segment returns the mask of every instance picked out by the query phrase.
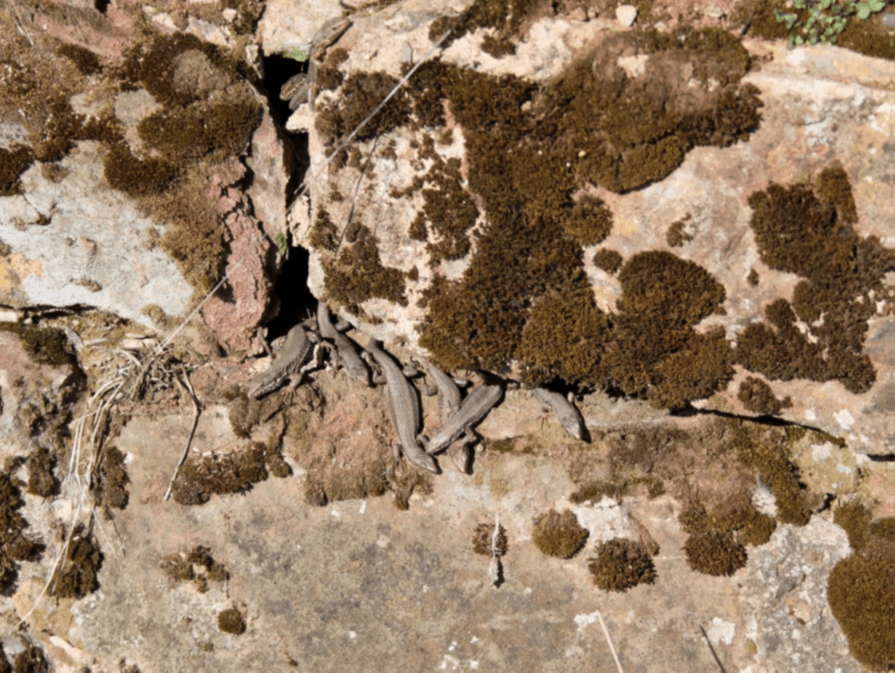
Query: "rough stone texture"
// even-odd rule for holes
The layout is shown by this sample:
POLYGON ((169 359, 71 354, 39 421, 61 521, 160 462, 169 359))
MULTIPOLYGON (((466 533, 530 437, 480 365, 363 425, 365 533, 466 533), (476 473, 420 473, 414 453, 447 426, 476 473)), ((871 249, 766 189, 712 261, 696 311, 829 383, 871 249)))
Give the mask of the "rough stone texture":
MULTIPOLYGON (((613 211, 613 231, 600 247, 618 251, 626 258, 645 250, 667 250, 703 266, 726 288, 725 316, 713 315, 700 325, 700 331, 721 324, 733 343, 749 323, 764 319, 763 308, 779 296, 790 300, 798 276, 770 269, 760 259, 750 226, 749 195, 773 182, 786 185, 814 176, 837 160, 849 176, 858 210, 857 235, 877 235, 887 248, 895 245, 889 223, 895 219, 890 133, 895 107, 890 61, 868 58, 831 46, 790 50, 784 45, 748 40, 744 43, 756 59, 756 67, 742 80, 758 87, 763 104, 761 125, 748 140, 726 148, 698 147, 686 154, 682 165, 664 180, 620 196, 600 187, 593 192, 613 211), (687 231, 692 239, 673 249, 665 237, 669 225, 688 216, 687 231), (754 268, 761 281, 755 287, 746 280, 754 268)), ((389 198, 392 190, 405 188, 422 170, 409 141, 414 135, 403 127, 378 139, 379 146, 392 140, 397 144, 393 159, 377 157, 362 178, 354 167, 321 170, 324 151, 305 106, 295 114, 288 127, 310 129, 312 217, 292 216, 296 237, 306 245, 317 208, 325 208, 334 222, 344 222, 350 207, 363 213, 362 219, 378 239, 382 265, 408 272, 417 267, 419 278, 406 281, 407 307, 373 297, 361 305, 371 319, 349 318, 365 330, 387 340, 404 340, 415 347, 427 311, 420 301, 432 278, 424 243, 409 238, 408 226, 423 203, 417 194, 408 199, 389 198), (327 202, 331 189, 353 196, 340 203, 327 202)), ((892 454, 895 441, 890 415, 881 414, 895 384, 895 340, 886 337, 894 330, 890 299, 880 301, 878 315, 870 319, 865 349, 877 371, 877 382, 869 392, 855 396, 837 382, 771 381, 776 397, 790 396, 794 404, 782 416, 845 437, 854 451, 871 454, 892 454)), ((441 60, 497 75, 510 74, 537 81, 548 79, 585 51, 604 27, 599 21, 582 22, 559 19, 536 19, 515 54, 496 60, 478 50, 482 31, 465 35, 445 50, 441 60)), ((415 56, 427 53, 430 44, 420 5, 406 12, 395 7, 357 21, 337 44, 349 53, 343 72, 386 71, 399 77, 402 46, 410 45, 415 56)), ((622 290, 616 278, 592 265, 594 246, 585 248, 585 266, 599 308, 612 314, 622 290)), ((710 407, 744 413, 736 393, 742 373, 710 403, 710 407)), ((321 258, 312 254, 308 283, 314 295, 326 294, 321 258)), ((448 121, 454 141, 437 147, 443 158, 464 156, 462 130, 448 121)), ((447 279, 460 278, 469 257, 440 266, 447 279)), ((647 63, 638 61, 629 76, 642 72, 647 63)), ((370 142, 358 144, 365 157, 372 147, 370 142)), ((895 295, 895 286, 889 277, 887 293, 895 295)), ((334 95, 324 91, 320 102, 334 95)))
MULTIPOLYGON (((250 408, 259 423, 248 438, 233 434, 239 388, 269 362, 183 355, 203 409, 190 455, 247 450, 250 440, 281 445, 293 476, 263 480, 244 495, 212 496, 207 505, 187 507, 162 499, 192 425, 190 401, 165 370, 153 370, 158 384, 144 401, 121 403, 109 440, 125 455, 130 503, 110 520, 83 490, 91 457, 84 453, 68 473, 71 440, 65 433, 35 436, 14 419, 26 405, 38 410, 58 430, 86 411, 73 400, 75 370, 30 362, 17 338, 0 330, 0 468, 25 481, 23 459, 36 445, 55 447, 61 494, 51 500, 24 493, 27 532, 48 545, 40 559, 20 564, 18 581, 0 599, 5 654, 13 658, 25 648, 11 628, 25 617, 24 635, 36 642, 58 670, 116 670, 135 665, 142 670, 476 670, 607 671, 615 668, 600 622, 602 617, 625 671, 716 670, 707 637, 726 671, 859 670, 826 603, 825 586, 831 567, 850 552, 846 537, 825 508, 801 528, 781 524, 766 545, 748 548, 748 563, 732 577, 709 577, 692 572, 682 551, 688 536, 677 519, 686 505, 668 494, 571 504, 570 465, 587 461, 591 477, 608 472, 609 438, 655 429, 695 431, 727 413, 744 413, 735 393, 746 371, 689 417, 673 417, 642 402, 593 393, 578 403, 596 441, 590 446, 568 440, 554 417, 524 390, 507 390, 505 401, 477 428, 491 447, 477 454, 472 477, 447 470, 409 498, 409 512, 394 508, 391 496, 310 506, 304 489, 319 471, 333 482, 375 468, 389 478, 392 435, 381 388, 355 388, 343 372, 306 374, 298 391, 279 391, 250 408), (87 522, 91 516, 104 556, 99 591, 80 600, 43 598, 34 609, 72 520, 87 522), (586 566, 597 542, 614 537, 648 540, 658 546, 656 584, 610 595, 595 589, 586 566), (572 509, 590 534, 586 549, 568 562, 544 557, 531 542, 531 519, 547 509, 572 509), (205 545, 231 575, 202 594, 192 582, 175 583, 157 567, 163 556, 205 545), (488 559, 473 553, 471 533, 497 513, 509 539, 504 585, 495 590, 488 576, 488 559), (248 625, 241 636, 220 631, 217 615, 235 607, 248 625)), ((791 295, 794 277, 762 267, 749 229, 746 196, 772 179, 787 184, 840 159, 849 175, 858 203, 860 236, 875 233, 892 246, 891 162, 885 153, 894 109, 890 65, 831 48, 796 50, 754 42, 748 48, 769 58, 749 79, 763 90, 764 123, 748 142, 725 149, 697 148, 667 180, 622 197, 601 192, 616 217, 611 237, 604 244, 628 256, 645 249, 668 249, 666 227, 689 212, 688 241, 674 252, 706 266, 727 287, 726 315, 708 319, 736 335, 772 298, 791 295), (744 280, 753 266, 762 277, 754 289, 744 280)), ((872 505, 874 517, 895 516, 895 466, 854 454, 892 452, 895 393, 892 318, 883 314, 872 320, 866 346, 879 372, 878 384, 866 395, 847 395, 839 383, 771 382, 775 395, 794 399, 783 419, 827 429, 830 441, 804 440, 792 451, 801 482, 819 500, 832 495, 834 508, 854 497, 872 505)), ((218 164, 208 181, 210 202, 227 225, 230 284, 202 312, 222 343, 237 351, 257 348, 251 328, 264 317, 285 186, 275 129, 265 117, 246 162, 252 178, 239 160, 218 164)), ((447 57, 471 67, 541 79, 555 74, 601 30, 616 23, 610 9, 602 19, 535 20, 516 57, 497 60, 479 52, 483 30, 453 43, 447 57)), ((408 44, 416 59, 428 51, 428 23, 445 9, 414 2, 360 18, 344 38, 350 68, 397 71, 408 44)), ((406 227, 416 208, 389 198, 391 186, 404 186, 415 173, 407 137, 397 137, 395 161, 379 161, 361 184, 357 206, 373 219, 386 265, 408 269, 420 258, 423 244, 407 241, 406 227)), ((48 320, 66 331, 94 393, 131 359, 117 348, 135 349, 137 325, 94 312, 48 320)), ((305 5, 271 2, 264 27, 265 50, 275 54, 306 43, 338 3, 315 4, 316 21, 305 21, 305 5)), ((415 345, 419 292, 430 281, 423 266, 407 310, 377 299, 363 304, 368 314, 388 321, 371 331, 415 345)), ((1 226, 0 284, 39 274, 48 262, 19 252, 5 236, 55 231, 58 204, 48 225, 1 226)), ((684 476, 701 488, 729 463, 720 446, 694 446, 701 468, 684 476)), ((616 278, 589 266, 593 248, 586 250, 589 277, 600 307, 612 311, 620 290, 616 278)), ((316 200, 334 183, 346 196, 355 192, 357 174, 320 171, 316 200)), ((119 116, 139 120, 152 101, 136 91, 120 98, 119 116)), ((775 512, 774 494, 759 483, 752 491, 759 510, 775 512)), ((157 25, 176 26, 179 8, 174 3, 151 16, 157 25)), ((0 302, 26 308, 33 303, 17 284, 0 302)), ((438 423, 435 398, 423 398, 427 433, 438 423)), ((462 157, 462 129, 456 129, 445 155, 462 157)), ((291 225, 302 241, 311 222, 293 216, 291 225)), ((217 26, 194 23, 188 25, 213 40, 217 26)), ((318 293, 323 284, 312 256, 311 284, 318 293)), ((462 274, 463 261, 444 265, 449 278, 462 274)), ((134 218, 123 237, 152 224, 134 218)), ((170 262, 152 280, 173 278, 170 262)), ((319 140, 311 138, 312 157, 319 167, 319 140)), ((96 13, 87 5, 72 13, 82 18, 96 13)), ((0 318, 21 318, 21 312, 2 310, 0 318)), ((648 63, 634 57, 631 73, 648 63)), ((34 219, 26 201, 16 207, 34 219)), ((118 302, 109 309, 130 318, 118 302)), ((68 305, 51 295, 49 306, 68 305)), ((77 158, 92 145, 80 143, 77 158)))
POLYGON ((149 232, 161 233, 159 226, 140 214, 126 196, 109 188, 103 179, 103 167, 97 142, 82 142, 60 163, 69 173, 56 184, 44 178, 38 165, 31 166, 22 176, 24 195, 0 197, 0 239, 9 249, 8 254, 0 254, 0 302, 17 307, 38 306, 64 307, 78 305, 103 309, 147 326, 153 323, 141 310, 149 304, 159 305, 168 315, 179 315, 187 309, 193 291, 173 262, 161 249, 148 246, 149 232))
POLYGON ((859 673, 863 668, 849 656, 847 642, 831 613, 826 600, 826 584, 835 563, 851 554, 847 537, 842 529, 819 517, 814 517, 808 525, 800 528, 786 526, 776 531, 768 544, 750 551, 750 559, 741 580, 744 608, 751 615, 744 632, 735 632, 737 645, 742 646, 751 642, 757 651, 756 658, 760 665, 739 669, 745 671, 782 670, 836 670, 859 673))

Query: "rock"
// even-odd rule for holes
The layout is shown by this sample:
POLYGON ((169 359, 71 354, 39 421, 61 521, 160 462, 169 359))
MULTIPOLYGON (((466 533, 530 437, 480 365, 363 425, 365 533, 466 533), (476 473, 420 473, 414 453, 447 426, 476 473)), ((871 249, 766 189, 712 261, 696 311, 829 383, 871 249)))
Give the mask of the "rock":
POLYGON ((98 142, 86 141, 78 144, 58 165, 65 175, 58 182, 46 178, 38 165, 34 165, 21 176, 24 195, 0 196, 0 239, 8 252, 0 251, 0 270, 4 271, 5 282, 0 285, 0 303, 18 307, 39 305, 60 307, 82 305, 100 308, 146 326, 154 324, 143 310, 152 305, 159 306, 167 315, 180 315, 188 309, 193 290, 173 261, 160 248, 150 246, 149 241, 160 236, 161 228, 150 218, 140 213, 128 197, 108 186, 103 179, 102 150, 98 142))
POLYGON ((635 22, 638 13, 636 7, 632 5, 621 5, 616 8, 616 16, 619 23, 624 26, 629 27, 635 22))

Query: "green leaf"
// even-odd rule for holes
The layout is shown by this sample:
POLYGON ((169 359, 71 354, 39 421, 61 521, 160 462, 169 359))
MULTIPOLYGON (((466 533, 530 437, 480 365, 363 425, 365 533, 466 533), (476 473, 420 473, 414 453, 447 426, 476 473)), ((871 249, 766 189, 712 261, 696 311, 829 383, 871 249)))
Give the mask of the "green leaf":
POLYGON ((800 36, 795 36, 794 39, 795 44, 801 45, 804 41, 802 37, 800 36))
POLYGON ((856 15, 858 19, 862 20, 866 20, 869 16, 871 12, 869 8, 865 6, 858 8, 856 15))
POLYGON ((821 0, 820 5, 821 8, 825 10, 829 8, 832 4, 832 0, 821 0))
POLYGON ((886 3, 882 0, 870 0, 869 2, 870 8, 872 12, 878 12, 883 10, 886 3))

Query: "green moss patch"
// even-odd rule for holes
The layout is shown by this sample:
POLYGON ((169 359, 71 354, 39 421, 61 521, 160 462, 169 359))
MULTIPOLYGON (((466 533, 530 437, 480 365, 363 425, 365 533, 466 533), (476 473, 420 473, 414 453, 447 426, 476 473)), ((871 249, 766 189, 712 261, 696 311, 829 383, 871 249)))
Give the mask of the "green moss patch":
POLYGON ((754 213, 750 222, 763 261, 771 268, 797 274, 804 278, 795 288, 792 304, 781 298, 766 307, 767 322, 750 324, 738 341, 737 358, 741 364, 772 379, 785 380, 805 378, 817 381, 839 380, 850 393, 865 393, 877 379, 869 356, 862 353, 868 319, 876 314, 875 298, 884 295, 884 275, 895 270, 895 250, 884 247, 875 236, 860 238, 852 227, 857 214, 847 174, 841 167, 833 166, 822 171, 814 186, 799 184, 788 187, 773 184, 748 198, 754 213), (798 318, 807 326, 811 339, 795 324, 798 318))

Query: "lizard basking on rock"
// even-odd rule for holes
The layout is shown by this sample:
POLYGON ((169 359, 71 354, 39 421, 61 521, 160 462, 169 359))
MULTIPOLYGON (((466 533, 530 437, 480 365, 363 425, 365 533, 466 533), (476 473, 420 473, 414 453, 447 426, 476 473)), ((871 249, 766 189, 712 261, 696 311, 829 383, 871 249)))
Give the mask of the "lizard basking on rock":
POLYGON ((542 404, 552 409, 566 432, 577 440, 587 441, 587 430, 581 413, 572 403, 561 394, 542 388, 533 388, 532 393, 542 404))
POLYGON ((381 349, 381 342, 371 339, 367 349, 382 370, 386 384, 386 398, 392 421, 397 433, 403 453, 409 462, 417 467, 438 474, 440 470, 436 461, 421 446, 418 437, 421 425, 421 411, 419 398, 416 390, 395 361, 381 349))
POLYGON ((370 376, 368 367, 361 357, 358 346, 355 342, 338 330, 331 320, 328 308, 324 302, 319 301, 317 311, 317 325, 321 337, 330 341, 334 344, 338 356, 348 372, 353 378, 366 386, 370 386, 370 376))
POLYGON ((303 326, 300 324, 293 327, 288 333, 282 348, 276 356, 268 369, 251 379, 248 385, 248 394, 255 398, 259 398, 271 392, 283 384, 288 377, 295 373, 300 371, 312 352, 313 346, 307 332, 303 326))

